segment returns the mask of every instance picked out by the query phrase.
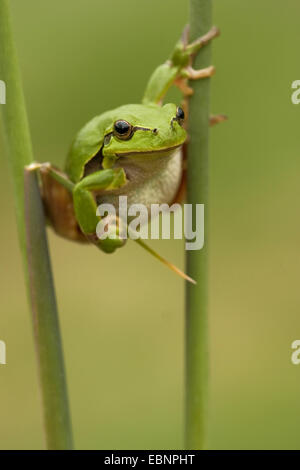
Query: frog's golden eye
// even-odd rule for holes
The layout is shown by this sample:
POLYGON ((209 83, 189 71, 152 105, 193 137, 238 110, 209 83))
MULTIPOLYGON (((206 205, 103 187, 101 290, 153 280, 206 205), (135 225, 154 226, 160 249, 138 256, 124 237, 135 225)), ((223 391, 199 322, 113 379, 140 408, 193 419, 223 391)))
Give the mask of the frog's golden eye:
POLYGON ((124 120, 119 120, 114 123, 114 135, 120 139, 124 140, 128 140, 132 136, 133 132, 133 128, 131 124, 124 120))
POLYGON ((184 120, 185 116, 183 109, 181 107, 177 107, 176 116, 177 121, 181 124, 184 120))

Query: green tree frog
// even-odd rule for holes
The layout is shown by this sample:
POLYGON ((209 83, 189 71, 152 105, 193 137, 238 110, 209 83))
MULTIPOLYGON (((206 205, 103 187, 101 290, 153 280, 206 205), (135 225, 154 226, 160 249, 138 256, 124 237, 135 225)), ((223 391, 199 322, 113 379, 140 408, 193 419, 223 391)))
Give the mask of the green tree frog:
MULTIPOLYGON (((189 44, 187 27, 167 62, 157 68, 150 78, 141 104, 128 104, 104 113, 94 118, 79 131, 70 149, 64 173, 48 163, 33 163, 25 171, 39 170, 41 177, 41 190, 47 217, 54 230, 60 235, 70 240, 91 242, 105 252, 110 253, 123 246, 126 240, 118 235, 121 221, 117 216, 111 223, 117 236, 100 240, 95 231, 100 218, 96 213, 97 206, 104 202, 115 204, 119 195, 127 195, 129 204, 141 203, 147 206, 164 203, 171 204, 180 198, 184 182, 182 147, 187 138, 184 108, 171 103, 163 104, 163 98, 172 85, 178 86, 186 99, 192 92, 186 81, 210 77, 214 72, 213 66, 200 70, 195 70, 192 66, 193 58, 198 50, 219 34, 218 28, 213 27, 206 35, 189 44)), ((187 279, 191 279, 146 246, 147 250, 181 274, 187 279)), ((222 120, 214 117, 213 122, 222 120)))

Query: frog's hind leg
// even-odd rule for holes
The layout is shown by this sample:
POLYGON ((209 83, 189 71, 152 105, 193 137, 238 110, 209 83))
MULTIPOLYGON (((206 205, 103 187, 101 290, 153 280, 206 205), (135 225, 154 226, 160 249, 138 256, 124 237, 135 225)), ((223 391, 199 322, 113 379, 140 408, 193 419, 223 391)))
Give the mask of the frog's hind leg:
POLYGON ((189 44, 189 27, 187 26, 184 30, 180 40, 176 45, 170 57, 166 62, 155 69, 148 82, 143 99, 143 104, 154 103, 161 104, 169 88, 174 84, 180 88, 184 96, 190 96, 193 92, 187 83, 187 80, 195 80, 210 77, 215 73, 215 68, 212 66, 199 70, 195 70, 192 66, 197 52, 204 46, 220 34, 219 29, 214 26, 203 36, 197 39, 189 44))
POLYGON ((27 171, 38 171, 41 178, 41 194, 47 221, 52 227, 57 234, 69 240, 79 242, 87 243, 88 241, 82 232, 79 226, 75 216, 72 193, 73 183, 68 179, 66 175, 59 170, 48 163, 35 163, 24 169, 27 171))
POLYGON ((175 80, 174 83, 180 90, 183 94, 184 98, 191 96, 193 94, 193 90, 188 84, 187 80, 196 80, 201 79, 208 78, 212 77, 215 73, 215 66, 209 66, 205 68, 197 70, 193 68, 193 62, 196 54, 201 48, 207 44, 213 39, 220 35, 220 32, 218 28, 214 26, 208 31, 208 33, 189 44, 189 25, 187 25, 183 32, 181 39, 182 55, 188 54, 189 58, 188 63, 183 67, 178 75, 175 80))

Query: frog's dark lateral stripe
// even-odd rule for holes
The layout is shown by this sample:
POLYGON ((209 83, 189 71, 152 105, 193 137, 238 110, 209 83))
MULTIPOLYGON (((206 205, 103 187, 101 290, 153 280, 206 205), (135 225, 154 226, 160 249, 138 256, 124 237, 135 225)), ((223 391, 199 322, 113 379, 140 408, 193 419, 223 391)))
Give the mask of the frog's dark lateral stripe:
POLYGON ((158 133, 158 129, 156 128, 153 129, 145 127, 139 126, 134 126, 133 128, 133 132, 137 131, 138 130, 151 131, 156 134, 158 133))

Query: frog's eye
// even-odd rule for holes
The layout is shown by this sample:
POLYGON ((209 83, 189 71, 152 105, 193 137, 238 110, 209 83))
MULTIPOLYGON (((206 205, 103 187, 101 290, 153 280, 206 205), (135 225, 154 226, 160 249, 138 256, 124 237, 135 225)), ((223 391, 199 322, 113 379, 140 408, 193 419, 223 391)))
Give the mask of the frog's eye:
POLYGON ((185 116, 183 109, 181 107, 177 107, 176 114, 177 121, 181 124, 184 120, 185 116))
POLYGON ((114 135, 118 137, 120 139, 126 140, 130 138, 132 136, 133 132, 133 128, 131 125, 131 124, 124 120, 119 120, 114 123, 114 135))
POLYGON ((184 121, 185 115, 185 114, 182 108, 181 107, 177 107, 176 111, 176 115, 171 121, 171 126, 173 130, 174 128, 174 124, 172 123, 176 122, 181 126, 182 126, 184 121))

